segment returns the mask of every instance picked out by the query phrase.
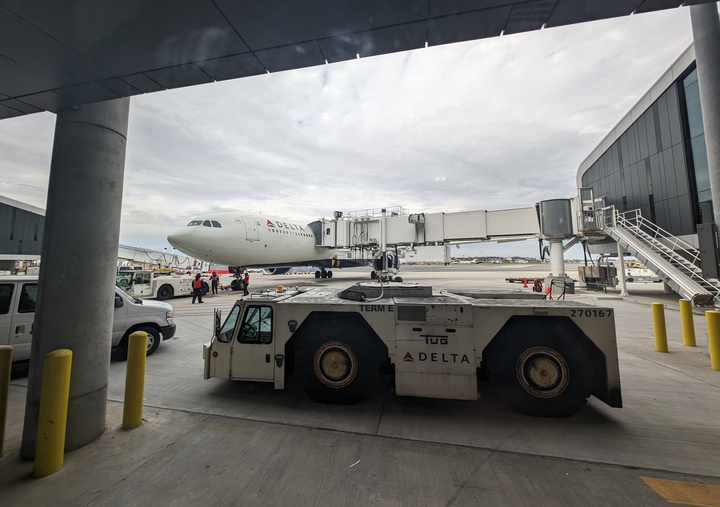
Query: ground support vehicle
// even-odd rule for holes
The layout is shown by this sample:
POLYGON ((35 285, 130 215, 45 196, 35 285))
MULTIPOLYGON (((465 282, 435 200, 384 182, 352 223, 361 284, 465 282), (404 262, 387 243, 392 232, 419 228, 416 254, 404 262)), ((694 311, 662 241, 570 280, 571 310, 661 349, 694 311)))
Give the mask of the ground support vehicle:
POLYGON ((387 366, 394 374, 395 393, 400 396, 478 400, 478 368, 483 367, 496 391, 518 411, 535 416, 568 416, 580 409, 591 394, 613 407, 622 407, 613 309, 573 302, 524 299, 498 299, 496 294, 459 295, 414 284, 381 284, 374 282, 357 284, 345 290, 325 288, 260 293, 236 302, 223 324, 216 309, 214 337, 204 348, 204 377, 273 382, 276 389, 283 389, 291 371, 310 397, 323 403, 350 404, 360 401, 372 391, 381 370, 387 366))
MULTIPOLYGON (((167 303, 152 301, 142 301, 131 297, 116 286, 111 343, 114 358, 124 360, 127 356, 127 338, 133 331, 143 331, 148 332, 147 355, 151 355, 159 347, 160 341, 172 338, 175 334, 176 326, 173 320, 173 307, 167 303)), ((13 363, 27 362, 30 357, 33 327, 37 302, 37 294, 38 276, 0 276, 0 345, 11 345, 13 349, 13 363)), ((82 315, 77 315, 78 327, 82 329, 82 315)))
MULTIPOLYGON (((176 296, 184 296, 192 294, 192 285, 193 275, 170 274, 166 273, 159 274, 152 270, 140 270, 128 271, 122 270, 117 272, 116 285, 132 297, 139 299, 154 298, 162 300, 166 300, 176 296)), ((202 292, 204 296, 209 290, 207 277, 203 279, 202 292)))

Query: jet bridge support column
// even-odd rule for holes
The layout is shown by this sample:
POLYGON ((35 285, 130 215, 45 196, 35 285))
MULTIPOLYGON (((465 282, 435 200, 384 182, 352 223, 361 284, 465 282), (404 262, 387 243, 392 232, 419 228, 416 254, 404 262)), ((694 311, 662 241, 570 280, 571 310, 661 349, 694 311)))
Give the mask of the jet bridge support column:
POLYGON ((571 199, 553 199, 539 202, 539 209, 540 229, 541 237, 550 243, 550 273, 545 279, 546 285, 550 286, 554 292, 574 294, 574 281, 566 274, 564 266, 564 253, 563 240, 574 236, 572 216, 573 218, 571 199))
POLYGON ((45 229, 42 248, 42 263, 38 286, 38 304, 34 325, 21 456, 31 460, 35 454, 38 417, 44 358, 51 350, 65 348, 73 351, 65 447, 67 452, 87 444, 102 434, 105 429, 108 377, 114 304, 114 296, 129 109, 129 98, 124 98, 61 111, 57 115, 48 191, 45 229))
POLYGON ((566 277, 564 266, 564 261, 563 242, 559 239, 549 239, 550 247, 550 276, 555 277, 566 277))

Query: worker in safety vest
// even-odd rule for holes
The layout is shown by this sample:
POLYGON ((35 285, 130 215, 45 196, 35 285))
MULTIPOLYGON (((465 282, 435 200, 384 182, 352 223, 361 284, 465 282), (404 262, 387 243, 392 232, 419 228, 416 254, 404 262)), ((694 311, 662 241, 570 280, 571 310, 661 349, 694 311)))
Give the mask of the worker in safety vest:
POLYGON ((192 303, 190 304, 195 304, 196 297, 199 303, 203 303, 202 298, 202 284, 203 282, 201 278, 201 274, 198 273, 192 281, 192 303))
POLYGON ((249 295, 248 288, 250 279, 248 270, 247 272, 246 270, 243 280, 243 286, 244 294, 242 295, 246 296, 249 295))

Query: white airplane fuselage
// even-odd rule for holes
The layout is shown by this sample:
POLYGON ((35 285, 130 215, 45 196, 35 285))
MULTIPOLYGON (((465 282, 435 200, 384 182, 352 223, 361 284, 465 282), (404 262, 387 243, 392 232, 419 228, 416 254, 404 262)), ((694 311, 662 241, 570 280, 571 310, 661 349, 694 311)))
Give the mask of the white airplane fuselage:
MULTIPOLYGON (((331 249, 316 246, 315 236, 309 226, 298 222, 265 215, 254 215, 237 212, 226 212, 203 215, 168 236, 169 243, 178 250, 197 259, 218 264, 248 268, 265 268, 310 265, 322 267, 331 267, 332 258, 337 252, 331 249)), ((340 267, 358 266, 363 264, 352 261, 343 261, 340 267)))

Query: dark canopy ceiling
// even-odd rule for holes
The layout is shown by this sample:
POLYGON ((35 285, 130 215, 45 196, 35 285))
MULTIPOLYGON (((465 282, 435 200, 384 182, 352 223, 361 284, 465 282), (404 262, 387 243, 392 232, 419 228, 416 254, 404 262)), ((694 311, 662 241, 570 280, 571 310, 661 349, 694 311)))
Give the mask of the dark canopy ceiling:
POLYGON ((192 85, 337 62, 350 59, 495 36, 662 9, 707 1, 653 0, 239 0, 0 0, 0 119, 46 110, 54 112, 66 107, 192 85))

